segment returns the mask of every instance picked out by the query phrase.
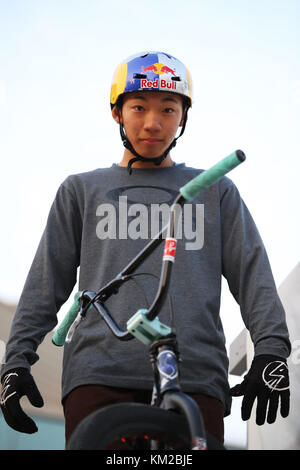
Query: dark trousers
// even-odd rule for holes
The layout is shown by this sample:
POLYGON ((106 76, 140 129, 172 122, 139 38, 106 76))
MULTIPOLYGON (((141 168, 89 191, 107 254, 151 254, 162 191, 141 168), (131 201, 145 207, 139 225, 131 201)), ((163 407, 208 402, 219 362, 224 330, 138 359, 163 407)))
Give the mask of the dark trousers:
MULTIPOLYGON (((91 413, 108 405, 124 402, 128 402, 151 403, 152 391, 142 390, 134 390, 96 385, 87 385, 75 388, 66 398, 63 403, 65 419, 66 443, 67 443, 72 433, 81 420, 91 413)), ((197 403, 202 413, 205 427, 207 432, 219 440, 223 445, 224 439, 224 409, 223 405, 218 399, 198 393, 188 393, 197 403)))

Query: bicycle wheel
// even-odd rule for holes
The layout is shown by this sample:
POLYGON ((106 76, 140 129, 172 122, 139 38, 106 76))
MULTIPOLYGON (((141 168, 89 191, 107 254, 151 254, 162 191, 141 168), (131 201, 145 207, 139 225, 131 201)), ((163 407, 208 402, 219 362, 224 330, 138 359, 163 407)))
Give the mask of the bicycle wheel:
MULTIPOLYGON (((76 428, 71 437, 67 446, 67 450, 151 450, 154 442, 157 450, 181 450, 190 449, 189 430, 185 418, 171 411, 164 410, 147 405, 136 403, 122 403, 108 406, 93 413, 86 417, 76 428)), ((221 444, 217 443, 209 436, 208 440, 213 445, 222 448, 221 444)))

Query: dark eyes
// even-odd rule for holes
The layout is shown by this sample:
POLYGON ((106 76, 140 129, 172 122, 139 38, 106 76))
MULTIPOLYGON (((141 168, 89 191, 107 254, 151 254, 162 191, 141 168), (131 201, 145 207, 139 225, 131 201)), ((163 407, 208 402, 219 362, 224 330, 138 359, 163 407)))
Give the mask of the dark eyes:
POLYGON ((142 106, 138 105, 134 105, 133 108, 135 110, 139 111, 143 111, 144 108, 142 106))
MULTIPOLYGON (((145 111, 145 108, 143 106, 139 105, 135 105, 134 104, 133 109, 139 112, 145 111)), ((168 107, 163 109, 163 112, 167 114, 171 114, 171 113, 175 112, 174 108, 168 107)))

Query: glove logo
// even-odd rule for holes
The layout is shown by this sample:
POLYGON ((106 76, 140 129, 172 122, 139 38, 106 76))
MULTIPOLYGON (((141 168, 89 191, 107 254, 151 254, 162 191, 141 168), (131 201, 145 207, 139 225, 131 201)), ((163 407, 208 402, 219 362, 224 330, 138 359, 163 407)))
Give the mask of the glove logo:
POLYGON ((264 369, 262 374, 262 378, 266 386, 273 391, 283 391, 289 389, 288 376, 288 371, 287 364, 282 361, 275 361, 268 364, 264 369))
POLYGON ((9 389, 11 385, 9 383, 11 376, 18 376, 18 374, 16 373, 10 373, 9 375, 8 373, 3 382, 3 386, 0 398, 0 405, 5 405, 6 401, 11 397, 16 394, 16 391, 12 392, 14 393, 9 394, 8 389, 9 389))

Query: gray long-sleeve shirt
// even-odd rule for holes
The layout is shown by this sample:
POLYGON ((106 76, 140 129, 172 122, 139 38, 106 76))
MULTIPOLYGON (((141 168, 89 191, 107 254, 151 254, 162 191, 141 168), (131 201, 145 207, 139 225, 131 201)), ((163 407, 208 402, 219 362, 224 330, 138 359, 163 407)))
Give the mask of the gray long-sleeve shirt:
MULTIPOLYGON (((129 176, 126 168, 117 166, 70 176, 60 186, 50 211, 46 227, 24 287, 13 322, 6 352, 6 363, 2 366, 1 374, 15 367, 29 367, 38 360, 37 349, 46 334, 54 328, 57 322, 57 313, 74 288, 79 267, 79 289, 96 291, 118 274, 145 245, 148 237, 154 236, 175 196, 180 188, 201 171, 181 164, 173 167, 149 169, 137 169, 129 176)), ((251 335, 256 354, 271 354, 287 357, 291 351, 283 307, 277 293, 265 248, 251 216, 232 181, 225 177, 202 193, 192 203, 184 206, 179 227, 176 261, 173 267, 170 290, 174 307, 174 320, 182 358, 181 383, 184 391, 205 393, 223 401, 228 415, 230 408, 228 376, 228 361, 223 330, 219 314, 222 275, 227 279, 230 290, 240 307, 243 320, 251 335)), ((131 388, 152 389, 153 379, 147 348, 137 340, 122 342, 115 338, 93 308, 76 330, 72 342, 64 346, 62 398, 77 386, 85 384, 100 384, 131 388)), ((143 295, 133 282, 127 282, 117 295, 112 295, 107 304, 122 327, 138 309, 146 306, 143 295)), ((160 275, 163 244, 162 243, 137 271, 160 275)), ((144 289, 149 302, 153 300, 158 285, 156 278, 139 276, 138 281, 144 289)), ((163 323, 170 324, 169 308, 167 301, 158 317, 163 323)))

